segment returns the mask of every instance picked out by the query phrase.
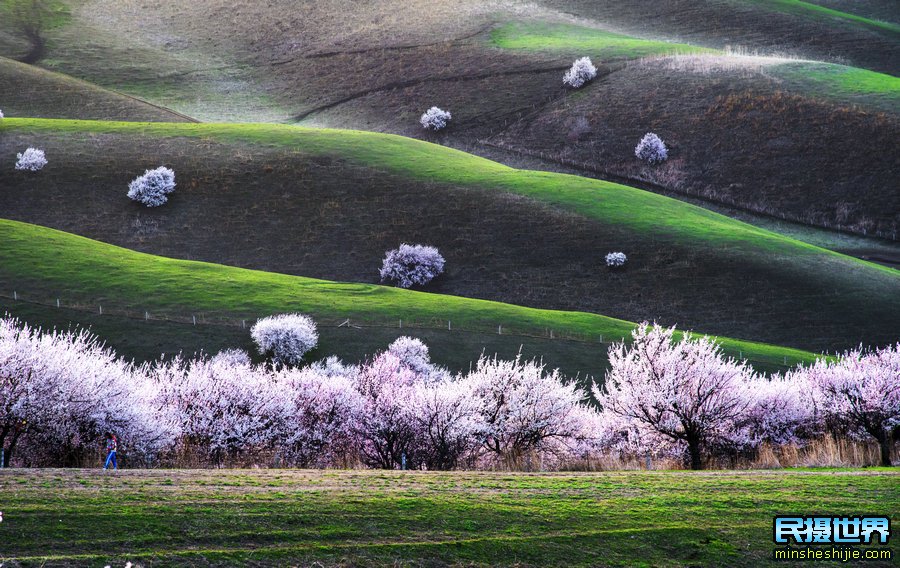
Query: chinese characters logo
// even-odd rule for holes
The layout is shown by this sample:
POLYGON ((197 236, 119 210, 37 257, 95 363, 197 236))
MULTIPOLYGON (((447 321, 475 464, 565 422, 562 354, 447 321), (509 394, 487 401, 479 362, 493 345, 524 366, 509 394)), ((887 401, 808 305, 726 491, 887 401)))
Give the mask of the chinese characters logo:
POLYGON ((890 518, 883 516, 843 517, 817 516, 779 516, 774 519, 774 542, 781 544, 887 544, 891 535, 890 518))

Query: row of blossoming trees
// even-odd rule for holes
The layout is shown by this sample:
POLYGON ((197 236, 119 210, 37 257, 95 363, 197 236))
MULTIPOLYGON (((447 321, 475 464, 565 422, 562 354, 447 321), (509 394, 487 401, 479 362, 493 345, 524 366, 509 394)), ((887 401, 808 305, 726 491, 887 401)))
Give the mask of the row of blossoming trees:
POLYGON ((585 391, 535 362, 482 358, 470 373, 454 375, 430 361, 427 347, 418 340, 405 337, 360 365, 348 366, 333 358, 303 367, 271 364, 253 365, 245 352, 234 350, 195 360, 180 359, 136 366, 120 359, 86 333, 43 333, 11 319, 0 320, 0 442, 7 465, 78 465, 92 458, 104 432, 114 431, 131 466, 176 463, 215 465, 258 462, 302 467, 455 468, 553 468, 596 457, 675 456, 696 469, 712 458, 752 453, 760 444, 801 445, 827 433, 878 442, 885 466, 890 464, 893 436, 900 422, 900 345, 866 353, 855 351, 836 361, 824 361, 770 379, 756 374, 746 364, 723 357, 713 340, 680 336, 673 330, 642 325, 633 333, 633 341, 610 348, 611 369, 591 401, 585 391))

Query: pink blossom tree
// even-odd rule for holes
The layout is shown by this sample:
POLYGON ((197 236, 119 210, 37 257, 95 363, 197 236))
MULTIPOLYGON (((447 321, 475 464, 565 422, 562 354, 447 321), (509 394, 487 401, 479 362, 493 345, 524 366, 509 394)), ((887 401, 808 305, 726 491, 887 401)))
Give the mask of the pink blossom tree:
POLYGON ((5 466, 9 464, 21 439, 27 439, 28 457, 35 463, 81 464, 107 430, 116 433, 126 451, 146 456, 164 446, 167 439, 148 397, 152 398, 151 387, 140 372, 118 358, 87 332, 42 332, 9 318, 0 319, 0 445, 5 451, 5 466))
POLYGON ((869 352, 858 349, 847 353, 837 361, 820 360, 808 368, 797 370, 789 375, 790 380, 808 380, 815 393, 814 399, 820 403, 817 409, 825 420, 846 430, 850 435, 863 439, 870 437, 879 443, 882 466, 891 466, 891 453, 895 429, 900 425, 900 343, 869 352))
POLYGON ((200 359, 187 362, 180 359, 158 365, 152 371, 160 389, 159 404, 171 412, 171 422, 183 445, 203 451, 213 464, 221 465, 227 457, 233 458, 250 451, 273 447, 273 437, 282 421, 286 399, 272 375, 263 367, 254 367, 237 358, 217 358, 212 360, 200 359))
POLYGON ((675 328, 651 327, 645 322, 632 332, 633 342, 630 346, 624 342, 611 346, 609 350, 610 369, 602 389, 594 385, 594 394, 604 411, 618 415, 648 438, 659 437, 659 441, 686 447, 692 469, 702 469, 704 451, 718 443, 734 442, 736 423, 752 404, 747 394, 747 386, 756 375, 747 365, 724 357, 716 343, 708 337, 694 339, 686 332, 680 340, 674 340, 675 328))
POLYGON ((334 369, 333 362, 331 366, 316 365, 300 370, 293 369, 280 372, 275 380, 280 387, 285 405, 282 412, 282 421, 279 427, 277 446, 285 461, 301 467, 326 467, 344 461, 353 452, 356 445, 353 434, 363 408, 362 397, 356 389, 351 374, 328 372, 334 369))
POLYGON ((573 383, 564 383, 558 371, 546 372, 543 365, 533 361, 524 362, 519 358, 508 360, 481 357, 475 370, 464 378, 464 385, 470 392, 475 404, 475 435, 482 449, 495 460, 507 465, 519 464, 533 453, 542 460, 558 459, 570 454, 570 450, 582 438, 588 434, 585 429, 584 399, 586 394, 573 383))
POLYGON ((475 403, 466 382, 452 379, 435 382, 422 382, 415 385, 411 398, 418 460, 429 469, 448 470, 456 468, 475 448, 475 436, 478 424, 475 403))
POLYGON ((357 389, 362 399, 362 409, 355 430, 363 462, 370 466, 394 470, 405 460, 412 461, 416 432, 413 402, 413 387, 419 376, 392 353, 381 353, 360 368, 355 380, 357 389))

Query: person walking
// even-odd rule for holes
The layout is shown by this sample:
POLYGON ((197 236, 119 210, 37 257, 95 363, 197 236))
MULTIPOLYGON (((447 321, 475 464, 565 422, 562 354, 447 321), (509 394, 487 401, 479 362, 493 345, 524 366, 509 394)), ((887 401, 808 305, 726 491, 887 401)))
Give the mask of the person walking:
POLYGON ((108 432, 106 436, 106 450, 108 453, 103 469, 107 470, 111 464, 116 471, 117 469, 116 453, 117 447, 117 439, 113 434, 108 432))

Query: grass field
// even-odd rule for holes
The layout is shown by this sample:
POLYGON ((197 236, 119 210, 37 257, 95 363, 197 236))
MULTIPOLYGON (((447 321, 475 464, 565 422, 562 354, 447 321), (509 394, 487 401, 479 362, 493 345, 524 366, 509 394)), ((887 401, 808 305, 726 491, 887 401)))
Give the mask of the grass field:
MULTIPOLYGON (((371 471, 220 470, 216 471, 123 471, 108 476, 97 470, 0 470, 0 497, 4 518, 0 528, 0 561, 6 566, 122 566, 127 560, 145 566, 503 566, 518 567, 585 566, 702 566, 753 567, 771 564, 773 517, 778 514, 887 514, 896 522, 900 504, 900 479, 897 472, 885 470, 761 471, 701 473, 675 472, 566 473, 450 473, 371 471)), ((890 562, 868 562, 868 566, 890 566, 890 562)))

